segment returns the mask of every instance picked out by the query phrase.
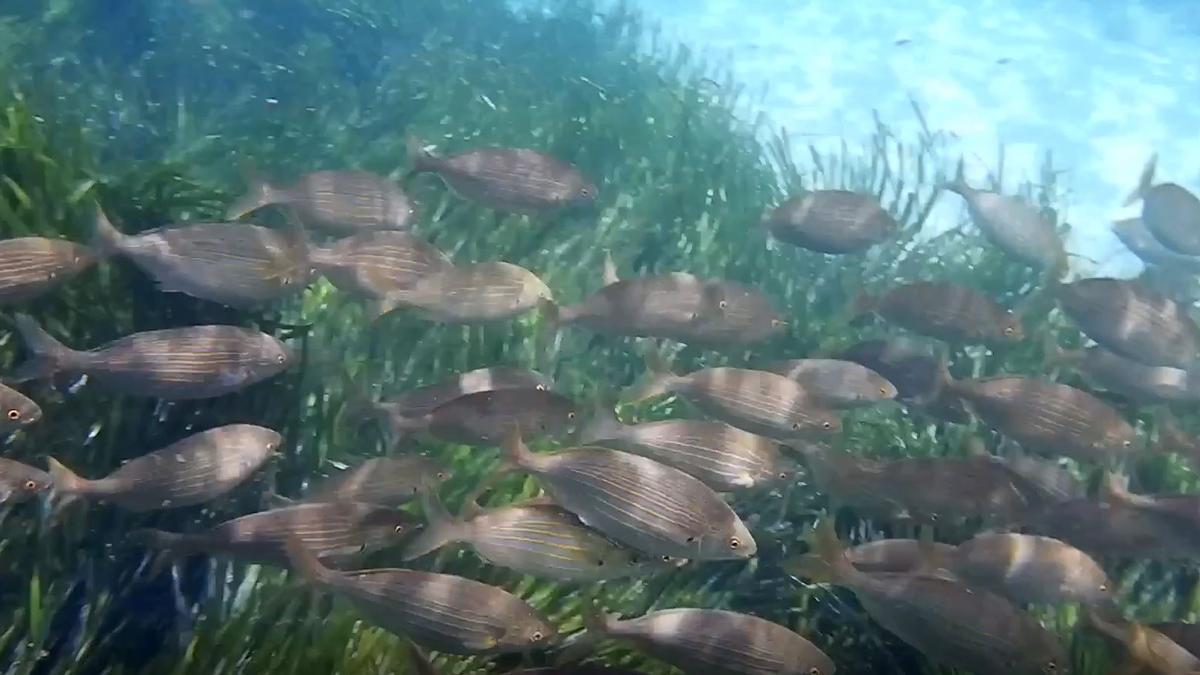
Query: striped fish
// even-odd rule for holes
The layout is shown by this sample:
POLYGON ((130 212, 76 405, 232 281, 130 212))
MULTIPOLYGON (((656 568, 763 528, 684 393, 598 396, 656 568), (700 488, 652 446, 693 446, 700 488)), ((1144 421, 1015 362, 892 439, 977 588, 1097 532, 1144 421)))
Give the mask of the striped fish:
POLYGON ((6 434, 39 421, 42 416, 42 410, 37 403, 20 392, 4 384, 0 384, 0 435, 6 434))
POLYGON ((342 233, 355 233, 365 230, 408 230, 417 215, 416 204, 399 186, 386 178, 372 173, 360 171, 318 171, 301 176, 294 184, 287 186, 276 186, 261 180, 254 180, 248 192, 228 209, 226 217, 235 220, 261 208, 271 205, 286 205, 296 212, 303 222, 312 226, 342 233))
POLYGON ((136 235, 124 235, 115 228, 102 211, 98 211, 94 239, 96 248, 107 253, 123 255, 156 281, 163 292, 177 292, 237 308, 251 308, 298 293, 308 284, 311 273, 306 239, 298 228, 285 231, 241 223, 197 223, 159 229, 136 235))
POLYGON ((647 653, 688 673, 711 675, 832 675, 836 670, 833 661, 811 642, 783 626, 754 616, 725 610, 686 608, 655 611, 637 618, 622 620, 592 612, 585 616, 586 632, 571 637, 566 648, 575 651, 608 637, 630 642, 647 653))
POLYGON ((629 426, 621 424, 609 408, 600 408, 580 434, 580 442, 585 445, 611 446, 658 461, 690 474, 719 492, 789 483, 795 476, 796 467, 792 461, 781 454, 779 444, 767 438, 718 422, 687 420, 664 420, 629 426))
POLYGON ((276 338, 260 332, 233 326, 199 326, 134 333, 90 351, 79 351, 68 348, 46 332, 31 317, 22 314, 15 317, 15 323, 32 357, 19 367, 14 379, 18 381, 46 378, 60 372, 87 375, 102 383, 106 388, 122 393, 173 400, 201 399, 223 395, 277 375, 288 367, 293 359, 290 350, 276 338))
POLYGON ((580 518, 582 522, 625 545, 652 555, 696 559, 743 559, 754 556, 758 547, 749 531, 734 511, 710 488, 686 473, 638 455, 599 448, 576 448, 552 454, 534 454, 523 444, 517 430, 513 430, 503 444, 510 467, 532 473, 557 503, 580 518))
POLYGON ((456 518, 448 514, 434 494, 423 497, 427 526, 405 551, 404 560, 415 559, 452 543, 461 542, 470 545, 480 557, 492 564, 510 568, 522 574, 567 582, 590 582, 627 577, 646 576, 657 570, 684 563, 669 556, 653 557, 640 554, 622 546, 580 523, 576 516, 549 501, 535 500, 482 511, 473 508, 466 518, 456 518))
POLYGON ((542 391, 549 391, 553 384, 549 378, 536 372, 514 367, 494 366, 457 374, 436 383, 412 389, 383 400, 378 404, 389 413, 410 417, 417 417, 430 413, 435 409, 463 396, 483 392, 511 389, 530 389, 542 391))
POLYGON ((50 490, 53 484, 50 475, 34 467, 10 459, 0 458, 0 506, 24 502, 50 490))
POLYGON ((344 238, 327 247, 310 246, 309 255, 314 268, 340 290, 369 299, 377 299, 394 290, 409 288, 420 278, 449 267, 451 263, 444 253, 425 241, 406 232, 390 231, 371 231, 344 238))
POLYGON ((1183 369, 1193 368, 1200 355, 1200 329, 1183 308, 1166 296, 1135 280, 1107 278, 1089 278, 1058 286, 1055 292, 1061 308, 1081 329, 1086 335, 1104 347, 1118 354, 1150 366, 1170 366, 1183 369))
POLYGON ((89 247, 65 240, 36 237, 24 237, 0 240, 0 304, 22 302, 33 299, 80 274, 96 262, 98 254, 89 247))
POLYGON ((379 301, 377 309, 381 315, 400 307, 409 307, 421 310, 431 320, 448 323, 475 323, 506 320, 534 309, 544 302, 553 301, 552 293, 542 280, 525 268, 505 262, 487 262, 455 267, 448 267, 420 278, 411 287, 391 290, 379 301))
POLYGON ((578 414, 576 404, 568 398, 554 392, 536 389, 501 389, 467 394, 453 399, 420 417, 407 417, 400 411, 382 410, 393 436, 398 439, 410 433, 426 432, 438 439, 454 443, 489 446, 497 446, 514 426, 529 430, 531 435, 555 437, 573 432, 578 414))
POLYGON ((896 387, 880 374, 856 362, 833 359, 812 358, 788 360, 772 364, 763 370, 783 375, 799 383, 822 405, 837 409, 852 408, 872 405, 895 398, 898 393, 896 387))
MULTIPOLYGON (((1195 369, 1187 370, 1170 366, 1150 366, 1098 346, 1092 346, 1085 349, 1078 355, 1079 367, 1090 381, 1112 391, 1146 402, 1165 402, 1200 401, 1200 382, 1197 378, 1195 369)), ((1066 353, 1066 360, 1075 361, 1076 354, 1066 353)))
POLYGON ((204 532, 194 533, 177 533, 148 529, 138 530, 130 533, 131 540, 151 548, 162 549, 172 559, 198 553, 230 557, 246 563, 286 566, 287 562, 285 546, 288 538, 296 538, 315 555, 325 560, 342 560, 385 547, 400 540, 418 527, 413 517, 401 511, 370 504, 351 502, 298 504, 247 515, 221 523, 204 532))
POLYGON ((434 489, 448 477, 448 469, 439 462, 420 455, 409 455, 394 458, 384 457, 370 459, 330 477, 315 486, 304 499, 310 502, 360 502, 379 505, 396 506, 406 503, 416 496, 434 489))
POLYGON ((1002 595, 1019 604, 1050 604, 1081 603, 1088 605, 1111 602, 1111 584, 1103 568, 1086 553, 1064 542, 1048 537, 1011 533, 982 533, 961 544, 939 562, 964 583, 1002 595))
POLYGON ((791 198, 772 211, 764 215, 763 223, 774 238, 792 245, 827 254, 845 254, 865 250, 893 236, 900 227, 874 196, 842 190, 817 190, 807 194, 791 198))
POLYGON ((92 480, 79 476, 54 458, 48 458, 49 471, 56 492, 70 498, 82 498, 109 501, 128 510, 139 512, 201 504, 226 494, 249 478, 280 448, 281 436, 276 431, 255 425, 233 424, 199 432, 163 448, 127 462, 104 478, 92 480))
POLYGON ((1036 378, 1002 376, 983 379, 950 381, 947 386, 950 392, 966 401, 968 405, 984 422, 1012 439, 1029 451, 1052 455, 1064 455, 1082 460, 1096 460, 1131 454, 1136 451, 1136 431, 1115 409, 1086 392, 1067 385, 1036 378))
POLYGON ((430 649, 453 654, 481 654, 522 652, 547 647, 557 640, 557 630, 523 600, 501 589, 458 576, 403 569, 379 569, 342 573, 327 567, 295 538, 286 542, 290 565, 307 579, 328 590, 349 600, 368 621, 430 649))
POLYGON ((813 433, 831 433, 840 430, 842 424, 836 414, 815 403, 810 393, 798 383, 776 373, 728 367, 706 368, 683 376, 665 372, 652 373, 645 382, 630 389, 623 397, 623 402, 635 402, 669 393, 681 394, 706 413, 743 430, 779 439, 790 439, 813 433))
POLYGON ((845 551, 845 556, 856 569, 868 573, 911 573, 928 564, 930 557, 934 560, 946 560, 957 548, 940 542, 922 541, 915 539, 881 539, 861 544, 845 551))
POLYGON ((874 313, 891 323, 919 334, 954 343, 975 343, 994 344, 1021 340, 1024 336, 1023 324, 1017 315, 982 293, 970 287, 947 282, 915 282, 896 287, 876 297, 863 292, 854 302, 855 314, 874 313))

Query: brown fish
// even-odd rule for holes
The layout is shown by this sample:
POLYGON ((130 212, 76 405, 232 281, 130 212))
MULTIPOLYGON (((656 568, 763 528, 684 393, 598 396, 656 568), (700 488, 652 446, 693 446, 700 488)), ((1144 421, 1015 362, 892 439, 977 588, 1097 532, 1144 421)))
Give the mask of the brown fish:
POLYGON ((972 221, 990 242, 1018 261, 1034 269, 1051 271, 1052 276, 1057 277, 1066 271, 1068 263, 1064 245, 1055 228, 1053 221, 1047 218, 1037 209, 1020 198, 971 188, 961 177, 944 187, 962 196, 966 202, 972 221))
POLYGON ((832 433, 841 429, 841 421, 835 413, 820 406, 806 389, 794 381, 775 373, 737 368, 718 367, 704 369, 682 376, 667 372, 651 372, 644 382, 629 389, 622 398, 624 402, 631 403, 671 393, 682 395, 706 413, 749 432, 786 440, 813 433, 832 433))
POLYGON ((447 267, 419 278, 410 287, 392 289, 379 300, 377 310, 381 315, 403 306, 418 309, 431 320, 448 323, 476 323, 507 320, 536 308, 544 302, 552 302, 553 294, 542 280, 525 268, 504 262, 488 262, 454 267, 447 267))
POLYGON ((10 459, 0 458, 0 506, 25 502, 52 489, 53 483, 49 474, 34 467, 10 459))
POLYGON ((842 254, 863 251, 892 237, 899 229, 897 222, 879 203, 875 196, 842 190, 817 190, 804 195, 791 198, 764 216, 763 220, 773 238, 793 245, 826 254, 842 254))
POLYGON ((1112 607, 1089 609, 1084 614, 1085 624, 1105 637, 1110 644, 1115 644, 1124 657, 1124 667, 1113 672, 1161 675, 1191 675, 1200 671, 1200 659, 1167 635, 1152 627, 1126 620, 1112 607))
POLYGON ((1 383, 0 384, 0 436, 7 434, 34 423, 40 420, 42 416, 42 410, 38 404, 20 392, 1 383))
POLYGON ((436 408, 462 396, 482 392, 512 389, 532 389, 542 391, 551 390, 553 383, 550 378, 533 371, 507 366, 493 366, 460 373, 438 382, 409 390, 395 396, 386 398, 379 403, 380 408, 390 413, 408 417, 417 417, 430 413, 436 408))
POLYGON ((316 271, 327 278, 337 289, 371 300, 377 300, 393 290, 411 288, 420 278, 445 269, 451 266, 449 258, 433 246, 409 233, 393 231, 371 231, 344 238, 327 247, 310 245, 309 253, 311 262, 316 271))
POLYGON ((450 476, 448 469, 439 462, 420 455, 408 455, 397 457, 381 457, 369 459, 324 480, 312 488, 303 501, 310 502, 355 502, 387 506, 399 506, 422 494, 435 489, 450 476))
POLYGON ((605 616, 594 608, 585 614, 585 632, 572 636, 566 649, 579 651, 605 639, 617 639, 634 644, 641 650, 687 673, 719 675, 832 675, 836 670, 833 661, 817 647, 801 636, 783 626, 755 616, 725 610, 688 608, 659 610, 640 617, 622 620, 614 616, 605 616))
POLYGON ((557 631, 548 621, 521 599, 503 590, 469 579, 450 575, 403 569, 377 569, 345 573, 328 568, 300 542, 293 538, 286 543, 290 565, 308 580, 350 601, 368 621, 398 635, 402 635, 425 647, 450 654, 485 654, 529 651, 547 647, 557 641, 557 631))
POLYGON ((268 205, 283 205, 291 208, 305 224, 339 233, 357 233, 363 230, 408 230, 418 214, 416 204, 400 187, 384 177, 369 172, 344 170, 340 171, 318 171, 301 176, 294 184, 287 186, 276 186, 261 180, 253 181, 248 192, 228 209, 226 217, 232 221, 268 205))
POLYGON ((839 409, 869 406, 895 398, 898 393, 897 388, 880 374, 856 362, 831 359, 814 358, 789 360, 770 364, 765 370, 780 374, 799 383, 823 406, 839 409))
POLYGON ((1160 633, 1184 648, 1194 655, 1200 655, 1200 624, 1176 622, 1149 623, 1147 627, 1160 633))
POLYGON ((840 359, 858 363, 880 374, 896 387, 898 399, 907 405, 949 422, 964 424, 970 422, 970 416, 959 398, 946 395, 942 373, 942 357, 928 340, 901 336, 880 340, 870 340, 857 343, 835 356, 840 359))
POLYGON ((1118 501, 1097 501, 1083 498, 1052 504, 1032 512, 1020 520, 1023 529, 1066 542, 1094 556, 1103 557, 1165 559, 1188 559, 1200 555, 1200 538, 1193 527, 1181 527, 1178 520, 1154 511, 1118 501))
POLYGON ((0 240, 0 305, 27 301, 35 298, 82 273, 96 262, 99 253, 86 246, 65 240, 37 237, 23 237, 0 240))
POLYGON ((1169 366, 1149 366, 1098 346, 1092 346, 1074 354, 1069 352, 1062 354, 1065 362, 1077 362, 1080 370, 1090 381, 1112 391, 1146 402, 1191 402, 1200 401, 1200 380, 1190 371, 1169 366))
POLYGON ((1024 336, 1022 323, 1015 314, 973 288, 947 282, 915 282, 896 287, 877 297, 862 293, 855 302, 854 310, 856 314, 874 313, 891 323, 919 334, 954 343, 979 343, 992 344, 1022 340, 1024 336))
POLYGON ((845 556, 856 569, 869 574, 888 573, 911 573, 926 569, 931 558, 937 561, 946 560, 955 550, 954 546, 938 542, 909 539, 882 539, 861 544, 845 550, 845 556))
POLYGON ((697 478, 718 492, 786 484, 795 477, 796 467, 792 461, 781 453, 780 445, 774 441, 719 422, 687 420, 665 420, 632 425, 622 425, 610 408, 600 407, 580 434, 580 442, 585 445, 609 446, 644 456, 681 470, 697 478))
POLYGON ((18 370, 14 378, 19 381, 46 378, 58 373, 85 374, 115 392, 173 400, 203 399, 224 395, 277 375, 288 367, 293 359, 290 350, 276 338, 260 332, 233 326, 199 326, 134 333, 93 350, 79 351, 68 348, 46 332, 30 316, 19 314, 14 319, 31 356, 18 370))
POLYGON ((568 163, 530 149, 489 148, 472 150, 448 157, 439 157, 426 152, 418 139, 409 138, 410 176, 422 173, 435 173, 461 196, 493 209, 520 212, 536 212, 592 204, 598 193, 596 186, 568 163))
POLYGON ((118 231, 101 211, 97 211, 94 245, 98 250, 126 257, 157 282, 163 292, 177 292, 237 308, 249 308, 275 301, 300 292, 307 286, 311 273, 306 239, 300 230, 284 231, 241 223, 195 223, 154 230, 137 235, 125 235, 118 231))
POLYGON ((1061 308, 1081 329, 1086 335, 1109 350, 1147 365, 1176 367, 1186 369, 1192 367, 1200 357, 1200 329, 1183 308, 1166 296, 1135 280, 1104 278, 1089 278, 1058 286, 1054 291, 1061 308))
POLYGON ((961 397, 984 422, 1015 441, 1027 450, 1052 456, 1061 455, 1088 461, 1131 455, 1137 451, 1135 430, 1117 411, 1085 391, 1044 379, 1012 376, 1001 376, 983 379, 950 381, 947 386, 954 395, 961 397))
POLYGON ((139 512, 201 504, 222 496, 241 484, 260 468, 280 448, 281 436, 273 430, 253 425, 233 424, 194 434, 166 447, 127 462, 104 478, 92 480, 80 477, 54 458, 47 459, 56 492, 65 496, 108 501, 128 510, 139 512))
POLYGON ((326 560, 345 560, 395 544, 419 527, 414 518, 404 512, 375 505, 351 502, 298 504, 247 515, 224 522, 200 533, 178 533, 147 529, 130 532, 130 539, 149 548, 162 549, 169 558, 180 558, 199 553, 229 557, 246 563, 287 566, 286 543, 289 538, 296 538, 316 556, 326 560))
POLYGON ((1181 526, 1200 532, 1200 494, 1182 494, 1148 495, 1130 493, 1128 489, 1128 477, 1110 473, 1106 478, 1102 491, 1102 498, 1108 502, 1139 509, 1171 519, 1181 526))
POLYGON ((982 533, 961 544, 940 562, 964 583, 1002 595, 1017 603, 1056 604, 1079 602, 1090 605, 1112 600, 1111 584, 1102 567, 1086 553, 1064 542, 1048 537, 1010 533, 982 533))
POLYGON ((755 541, 736 513, 710 488, 686 473, 638 455, 600 448, 574 448, 552 454, 534 454, 521 441, 518 430, 513 430, 504 443, 508 466, 534 475, 554 501, 578 516, 583 523, 627 546, 653 555, 702 560, 750 558, 758 551, 755 541))
POLYGON ((387 413, 386 420, 394 436, 400 438, 412 433, 425 432, 443 441, 471 445, 495 446, 501 442, 510 429, 518 425, 532 435, 558 437, 573 432, 579 412, 574 402, 563 396, 549 391, 533 389, 502 389, 494 391, 482 391, 458 397, 419 417, 408 417, 402 414, 387 413))
POLYGON ((801 576, 846 587, 853 591, 871 618, 901 639, 935 661, 981 675, 1055 674, 1067 672, 1069 662, 1057 639, 1031 617, 1001 597, 985 591, 972 589, 946 576, 919 574, 868 574, 856 569, 846 557, 830 521, 822 521, 814 532, 811 546, 814 553, 801 558, 797 570, 801 576))
POLYGON ((1200 198, 1180 185, 1173 183, 1153 183, 1158 155, 1153 155, 1144 169, 1137 190, 1126 200, 1128 205, 1140 200, 1142 204, 1142 221, 1158 241, 1171 250, 1186 255, 1200 255, 1200 198))

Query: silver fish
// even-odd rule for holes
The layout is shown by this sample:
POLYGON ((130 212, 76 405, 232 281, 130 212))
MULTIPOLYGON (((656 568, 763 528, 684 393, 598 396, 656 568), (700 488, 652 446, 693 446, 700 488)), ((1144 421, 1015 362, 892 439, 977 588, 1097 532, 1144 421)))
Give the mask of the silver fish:
POLYGON ((392 289, 379 300, 377 310, 379 314, 385 314, 399 307, 409 307, 421 310, 431 320, 448 323, 476 323, 506 320, 535 309, 543 303, 553 300, 553 294, 543 281, 527 269, 504 262, 488 262, 445 268, 419 278, 408 288, 392 289))
POLYGON ((98 499, 111 502, 128 510, 139 512, 201 504, 226 494, 249 478, 280 448, 281 436, 273 430, 254 425, 232 424, 194 434, 166 447, 127 462, 104 478, 92 480, 80 477, 54 458, 48 458, 49 470, 56 492, 70 498, 98 499))
POLYGON ((1187 255, 1200 255, 1200 198, 1180 185, 1171 182, 1155 184, 1154 179, 1157 160, 1156 154, 1149 161, 1143 171, 1137 188, 1127 201, 1127 205, 1140 200, 1142 204, 1142 221, 1159 242, 1175 252, 1187 255))
POLYGON ((548 392, 554 384, 549 378, 537 372, 513 367, 493 366, 460 373, 438 382, 408 390, 398 395, 386 398, 379 403, 380 408, 392 414, 408 417, 419 417, 430 413, 435 409, 465 395, 509 389, 531 389, 548 392))
POLYGON ((304 500, 310 502, 356 502, 388 506, 399 506, 422 494, 435 489, 450 476, 448 469, 439 462, 420 455, 410 455, 398 457, 383 457, 369 459, 324 480, 314 486, 304 500))
POLYGON ((1117 237, 1129 250, 1146 263, 1191 274, 1200 274, 1200 257, 1179 253, 1163 245, 1148 228, 1140 216, 1116 221, 1111 228, 1117 237))
POLYGON ((763 370, 777 373, 797 382, 822 405, 837 409, 867 406, 894 399, 898 393, 894 385, 878 373, 858 363, 833 359, 814 359, 785 360, 770 365, 763 370))
POLYGON ((28 501, 36 496, 48 492, 53 486, 53 482, 49 474, 34 467, 10 459, 0 458, 0 506, 28 501))
POLYGON ((37 403, 20 392, 3 384, 0 384, 0 435, 6 434, 39 421, 42 416, 42 410, 37 403))
POLYGON ((342 573, 327 567, 295 538, 286 542, 290 565, 310 581, 350 601, 367 620, 393 633, 405 636, 422 646, 452 654, 483 654, 527 651, 549 646, 557 640, 557 630, 524 601, 506 591, 473 580, 450 575, 403 569, 379 569, 342 573))
POLYGON ((260 332, 233 326, 199 326, 134 333, 93 350, 79 351, 68 348, 40 327, 31 317, 22 314, 15 317, 16 325, 31 356, 18 370, 13 378, 19 381, 46 378, 58 373, 85 374, 116 392, 174 400, 202 399, 224 395, 277 375, 288 367, 293 359, 291 351, 276 338, 260 332))
POLYGON ((575 403, 566 397, 553 392, 535 389, 501 389, 502 390, 476 392, 455 398, 420 417, 408 417, 400 413, 386 413, 386 419, 393 436, 398 439, 413 433, 426 432, 443 441, 473 445, 497 445, 515 425, 539 436, 557 437, 573 432, 578 415, 575 403))
POLYGON ((405 230, 410 228, 417 215, 416 204, 399 186, 386 178, 368 171, 318 171, 301 176, 295 183, 287 186, 277 186, 261 180, 253 181, 248 192, 229 208, 226 217, 233 220, 269 205, 284 205, 294 210, 305 224, 335 232, 355 233, 365 230, 405 230))
POLYGON ((36 237, 21 237, 0 240, 0 305, 27 301, 36 298, 63 283, 72 279, 91 267, 102 254, 86 246, 65 240, 36 237))
POLYGON ((1086 553, 1064 542, 1048 537, 1010 533, 982 533, 961 544, 941 562, 963 582, 1007 597, 1016 603, 1055 604, 1079 602, 1089 604, 1106 602, 1112 599, 1111 583, 1101 566, 1086 553))
POLYGON ((960 178, 946 186, 946 189, 959 194, 966 202, 972 221, 990 242, 1017 260, 1036 269, 1049 271, 1054 276, 1060 276, 1066 270, 1068 263, 1064 245, 1055 228, 1053 221, 1047 218, 1038 210, 1020 198, 972 188, 960 178))
POLYGON ((869 574, 886 573, 911 573, 927 569, 932 561, 946 560, 956 550, 955 546, 938 542, 909 539, 882 539, 861 544, 845 550, 845 556, 856 569, 869 574))
POLYGON ((410 288, 422 277, 449 268, 452 264, 447 256, 429 243, 408 233, 393 231, 371 231, 340 239, 327 248, 310 244, 309 253, 311 262, 316 271, 327 278, 337 289, 375 301, 394 290, 410 288))
POLYGON ((515 429, 505 441, 504 447, 510 466, 533 474, 556 502, 579 517, 581 521, 621 543, 649 554, 695 559, 732 559, 753 557, 757 550, 756 542, 735 512, 710 488, 688 474, 641 456, 600 448, 576 448, 552 454, 536 454, 527 449, 515 429))

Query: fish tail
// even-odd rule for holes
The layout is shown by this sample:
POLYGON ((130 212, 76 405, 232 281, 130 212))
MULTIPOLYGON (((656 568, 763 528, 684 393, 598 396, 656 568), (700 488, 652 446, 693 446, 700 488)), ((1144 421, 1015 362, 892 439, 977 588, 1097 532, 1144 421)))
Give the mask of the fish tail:
POLYGON ((820 521, 806 538, 813 552, 801 557, 789 567, 799 576, 806 577, 817 583, 840 583, 853 579, 858 573, 846 557, 843 545, 838 538, 831 518, 825 518, 820 521))
POLYGON ((464 540, 467 523, 453 517, 446 509, 436 494, 431 491, 421 496, 422 508, 426 518, 426 524, 421 533, 403 552, 402 559, 408 561, 424 556, 452 543, 464 540))
POLYGON ((508 431, 502 444, 502 460, 501 471, 527 467, 537 459, 522 439, 519 424, 514 424, 508 431))
POLYGON ((1133 496, 1128 489, 1129 477, 1125 475, 1120 474, 1110 471, 1105 471, 1100 490, 1100 496, 1103 501, 1111 503, 1129 503, 1133 501, 1133 496))
POLYGON ((128 236, 119 231, 113 224, 101 207, 97 204, 95 212, 94 225, 90 246, 99 257, 107 257, 120 252, 128 238, 128 236))
POLYGON ((415 643, 407 639, 409 660, 413 670, 418 675, 437 675, 437 671, 426 653, 415 643))
POLYGON ((542 298, 539 302, 539 309, 542 319, 542 324, 539 332, 537 348, 538 368, 548 372, 553 370, 552 366, 557 348, 558 336, 562 321, 562 315, 561 308, 551 300, 542 298))
POLYGON ((614 440, 620 438, 624 429, 611 406, 602 401, 597 403, 591 419, 579 433, 579 443, 585 445, 604 440, 614 440))
POLYGON ((671 364, 657 349, 647 348, 642 351, 648 372, 640 381, 629 387, 620 395, 618 403, 633 403, 667 394, 680 378, 672 370, 671 364))
POLYGON ((80 476, 52 456, 47 459, 48 470, 56 492, 66 497, 87 493, 93 482, 80 476))
POLYGON ((610 631, 611 621, 605 614, 597 602, 593 591, 589 591, 582 605, 581 614, 584 630, 571 636, 563 644, 559 654, 555 660, 556 665, 560 666, 579 661, 595 649, 595 646, 606 638, 610 631))
POLYGON ((409 169, 405 176, 407 178, 421 173, 436 172, 439 158, 425 149, 423 141, 414 135, 408 135, 405 140, 409 169))
POLYGON ((305 546, 301 540, 294 536, 289 536, 284 544, 290 568, 298 573, 307 581, 311 583, 327 584, 334 580, 338 575, 336 571, 324 565, 312 550, 305 546))
POLYGON ((187 535, 150 528, 135 529, 126 535, 126 539, 131 545, 155 551, 150 575, 155 576, 176 561, 198 551, 194 537, 187 535))
POLYGON ((247 192, 235 201, 227 210, 225 216, 229 220, 237 220, 257 210, 280 201, 277 189, 268 182, 259 176, 251 175, 249 179, 249 186, 247 192))
POLYGON ((616 264, 609 249, 604 250, 604 256, 602 272, 602 282, 604 286, 608 286, 617 283, 620 279, 616 264))
POLYGON ((1156 171, 1157 159, 1157 153, 1153 153, 1150 157, 1139 178, 1139 184, 1132 193, 1128 196, 1124 202, 1124 206, 1129 206, 1141 200, 1148 190, 1152 187, 1156 171))
POLYGON ((26 361, 19 365, 11 379, 17 382, 47 378, 59 372, 73 370, 81 359, 81 353, 66 346, 48 333, 31 317, 25 314, 17 314, 14 318, 15 325, 22 338, 29 355, 26 361))
POLYGON ((960 160, 956 168, 954 177, 943 182, 938 185, 938 190, 954 192, 966 198, 973 190, 966 181, 965 176, 964 163, 960 160))

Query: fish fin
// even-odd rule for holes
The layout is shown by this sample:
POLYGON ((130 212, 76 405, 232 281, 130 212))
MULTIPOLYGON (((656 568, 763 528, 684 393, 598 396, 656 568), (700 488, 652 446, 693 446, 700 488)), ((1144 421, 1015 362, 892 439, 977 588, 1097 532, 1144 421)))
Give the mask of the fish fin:
POLYGON ((273 489, 268 489, 263 492, 260 501, 261 507, 265 509, 282 508, 299 504, 302 500, 293 499, 279 494, 273 489))
POLYGON ((408 646, 409 662, 414 672, 418 675, 437 675, 437 671, 428 656, 415 642, 408 640, 408 646))
POLYGON ((425 149, 423 141, 419 138, 411 134, 406 136, 405 142, 409 169, 401 180, 406 180, 415 175, 427 172, 436 172, 438 168, 439 158, 425 149))
POLYGON ((871 294, 867 291, 860 290, 855 297, 849 309, 846 313, 846 318, 845 323, 853 323, 861 320, 869 315, 874 314, 878 308, 879 298, 871 294))
POLYGON ((621 393, 618 402, 624 404, 634 403, 667 394, 680 377, 672 372, 670 363, 659 350, 652 348, 644 348, 642 353, 647 369, 646 375, 638 382, 627 388, 621 393))
POLYGON ((542 319, 542 323, 536 347, 539 370, 550 371, 557 352, 557 342, 562 320, 561 308, 551 300, 543 298, 538 301, 538 308, 542 319))
POLYGON ((97 203, 95 211, 93 234, 89 243, 90 247, 100 255, 106 257, 120 252, 128 237, 116 228, 99 205, 97 203))
POLYGON ((1136 502, 1136 497, 1128 491, 1129 476, 1106 470, 1103 476, 1100 495, 1103 501, 1111 503, 1119 503, 1130 504, 1136 502))
POLYGON ((401 291, 390 291, 382 296, 372 299, 368 304, 367 313, 369 322, 374 323, 384 316, 396 310, 407 303, 402 300, 401 291))
POLYGON ((47 457, 48 472, 54 485, 54 491, 64 496, 70 496, 85 493, 91 481, 80 476, 53 457, 47 457))
POLYGON ((1144 167, 1139 179, 1139 184, 1123 203, 1124 206, 1129 206, 1141 200, 1145 194, 1153 185, 1155 175, 1158 156, 1154 152, 1144 167))
POLYGON ((610 404, 604 401, 598 401, 591 417, 588 422, 578 434, 578 442, 583 445, 591 444, 606 440, 620 440, 626 427, 619 420, 610 404))
POLYGON ((126 536, 126 541, 135 546, 148 549, 152 549, 151 554, 154 558, 150 570, 150 577, 158 576, 164 569, 168 568, 177 561, 196 551, 191 545, 191 538, 187 535, 149 528, 143 528, 131 531, 126 536))
POLYGON ((602 281, 604 286, 608 286, 616 283, 620 280, 615 262, 609 249, 605 249, 604 254, 602 281))
POLYGON ((818 583, 840 583, 853 578, 858 574, 846 557, 843 545, 837 537, 832 518, 828 517, 821 520, 813 529, 806 538, 813 552, 802 556, 793 563, 788 564, 789 571, 818 583))
POLYGON ((563 644, 554 661, 556 665, 562 666, 579 661, 590 652, 594 650, 596 645, 608 636, 611 618, 606 616, 596 600, 595 591, 591 590, 587 592, 581 607, 581 613, 584 629, 570 636, 563 644))
POLYGON ((960 195, 966 198, 973 190, 966 181, 965 176, 965 164, 961 158, 956 166, 955 175, 952 179, 944 181, 937 186, 940 191, 949 191, 960 195))
POLYGON ((918 563, 915 571, 922 574, 935 575, 945 575, 948 571, 948 562, 940 552, 934 538, 934 528, 930 525, 920 527, 920 533, 918 537, 918 563))
POLYGON ((502 444, 502 463, 498 472, 500 474, 526 467, 536 461, 536 456, 522 440, 519 424, 514 424, 508 431, 502 444))
POLYGON ((67 347, 43 329, 33 318, 26 314, 17 314, 14 318, 15 325, 29 353, 29 358, 18 366, 11 380, 17 382, 47 378, 59 372, 72 370, 75 364, 79 361, 80 353, 67 347))
POLYGON ((246 193, 235 201, 226 211, 225 216, 227 220, 237 220, 266 206, 280 202, 281 198, 278 191, 271 183, 256 175, 252 174, 248 178, 248 189, 246 193))
POLYGON ((409 561, 427 555, 447 545, 463 539, 467 534, 467 523, 455 518, 449 513, 436 494, 431 491, 424 493, 421 497, 422 508, 426 519, 426 524, 420 535, 403 551, 402 560, 409 561))
POLYGON ((307 581, 311 583, 328 584, 338 576, 338 572, 324 565, 317 556, 296 536, 289 536, 284 544, 290 568, 298 573, 307 581))

